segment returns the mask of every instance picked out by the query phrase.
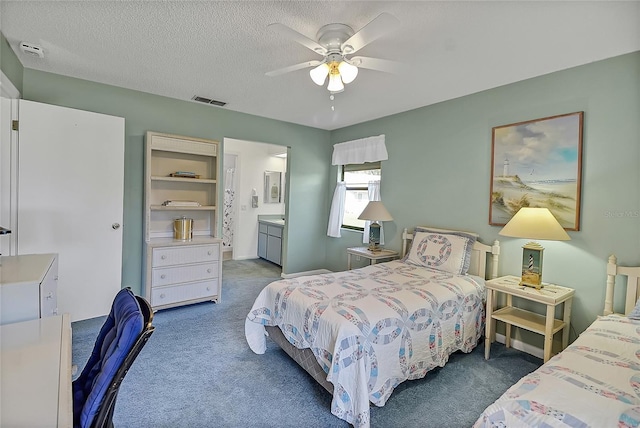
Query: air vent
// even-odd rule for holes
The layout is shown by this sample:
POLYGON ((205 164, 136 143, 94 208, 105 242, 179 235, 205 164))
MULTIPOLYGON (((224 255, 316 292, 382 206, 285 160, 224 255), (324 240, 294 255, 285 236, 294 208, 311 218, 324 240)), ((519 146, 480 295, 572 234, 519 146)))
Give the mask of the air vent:
POLYGON ((226 102, 224 102, 207 98, 198 96, 193 96, 192 100, 203 103, 208 104, 219 106, 221 107, 226 105, 226 102))
POLYGON ((20 49, 23 53, 28 55, 33 56, 40 58, 44 58, 44 52, 42 48, 43 47, 37 46, 37 45, 25 42, 21 42, 20 45, 20 49))

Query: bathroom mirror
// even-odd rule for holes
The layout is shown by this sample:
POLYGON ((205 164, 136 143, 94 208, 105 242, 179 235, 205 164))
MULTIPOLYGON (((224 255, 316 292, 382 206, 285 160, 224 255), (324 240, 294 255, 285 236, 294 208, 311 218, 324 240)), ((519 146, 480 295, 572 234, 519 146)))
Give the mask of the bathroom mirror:
POLYGON ((281 172, 269 171, 265 171, 264 190, 264 203, 281 203, 281 172))

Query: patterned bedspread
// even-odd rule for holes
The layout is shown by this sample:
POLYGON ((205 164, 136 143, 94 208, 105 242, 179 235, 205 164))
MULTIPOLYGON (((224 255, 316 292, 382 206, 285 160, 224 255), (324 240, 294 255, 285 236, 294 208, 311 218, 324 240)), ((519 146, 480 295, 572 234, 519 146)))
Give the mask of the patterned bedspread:
POLYGON ((572 345, 511 387, 493 404, 488 407, 477 421, 473 427, 592 427, 596 428, 613 427, 638 427, 640 423, 640 321, 635 321, 622 316, 611 315, 597 319, 572 345))
POLYGON ((262 290, 246 319, 245 332, 247 341, 254 352, 262 355, 266 348, 264 325, 278 325, 290 343, 299 348, 310 348, 334 387, 331 412, 359 428, 369 426, 369 401, 378 406, 383 406, 396 386, 405 380, 421 378, 432 368, 444 366, 450 354, 458 350, 470 353, 480 338, 484 316, 484 280, 474 276, 458 276, 431 269, 406 264, 400 261, 392 261, 345 272, 301 277, 273 282, 262 290))

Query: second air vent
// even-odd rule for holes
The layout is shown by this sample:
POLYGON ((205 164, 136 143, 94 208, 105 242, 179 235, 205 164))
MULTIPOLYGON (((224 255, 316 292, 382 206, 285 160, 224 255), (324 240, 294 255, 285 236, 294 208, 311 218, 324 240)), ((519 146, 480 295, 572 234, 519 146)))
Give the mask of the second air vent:
POLYGON ((224 102, 207 98, 195 95, 192 99, 192 100, 203 103, 208 104, 219 106, 221 106, 221 107, 226 105, 226 102, 224 102))

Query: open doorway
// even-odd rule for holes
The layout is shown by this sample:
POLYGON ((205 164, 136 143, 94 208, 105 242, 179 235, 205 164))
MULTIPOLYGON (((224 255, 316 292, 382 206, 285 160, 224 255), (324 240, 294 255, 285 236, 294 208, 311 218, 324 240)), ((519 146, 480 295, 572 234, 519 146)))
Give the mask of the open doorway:
POLYGON ((288 150, 287 146, 225 138, 223 144, 222 187, 224 195, 222 218, 223 260, 249 260, 258 258, 258 220, 265 218, 280 218, 286 220, 285 199, 285 185, 287 178, 287 156, 288 150), (280 173, 279 197, 272 197, 274 173, 280 173), (264 186, 269 176, 269 190, 264 186))

